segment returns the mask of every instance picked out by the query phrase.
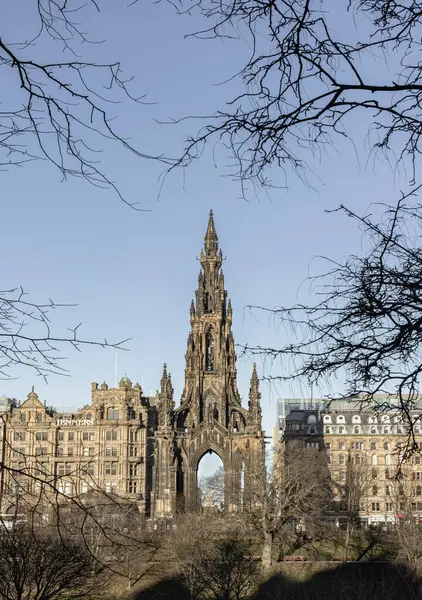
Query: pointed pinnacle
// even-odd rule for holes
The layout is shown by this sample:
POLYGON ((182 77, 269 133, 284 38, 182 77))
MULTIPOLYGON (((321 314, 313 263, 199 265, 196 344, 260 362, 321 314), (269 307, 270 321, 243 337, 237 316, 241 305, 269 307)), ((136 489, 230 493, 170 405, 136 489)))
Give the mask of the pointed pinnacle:
POLYGON ((167 379, 167 367, 166 363, 164 363, 163 368, 163 374, 162 379, 167 379))
POLYGON ((218 246, 218 239, 215 228, 213 217, 213 212, 214 211, 210 210, 208 223, 207 230, 205 237, 205 249, 207 253, 212 252, 216 253, 218 246))
POLYGON ((259 383, 258 375, 257 374, 256 363, 254 363, 253 366, 253 370, 251 378, 251 387, 258 387, 259 383))

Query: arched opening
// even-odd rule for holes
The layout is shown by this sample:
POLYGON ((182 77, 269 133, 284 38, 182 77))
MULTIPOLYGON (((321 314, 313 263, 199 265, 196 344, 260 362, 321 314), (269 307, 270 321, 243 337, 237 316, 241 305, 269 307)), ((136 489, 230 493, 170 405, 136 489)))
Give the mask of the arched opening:
POLYGON ((225 477, 223 461, 214 451, 210 450, 203 455, 198 464, 197 473, 198 505, 205 511, 219 513, 224 511, 224 481, 225 477))

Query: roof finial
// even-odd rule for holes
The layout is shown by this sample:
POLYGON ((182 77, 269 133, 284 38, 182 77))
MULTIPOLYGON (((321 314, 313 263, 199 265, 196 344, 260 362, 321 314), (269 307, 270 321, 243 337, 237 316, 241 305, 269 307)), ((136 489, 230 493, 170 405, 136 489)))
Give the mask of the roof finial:
POLYGON ((207 230, 205 237, 205 251, 207 255, 216 255, 218 248, 218 239, 215 228, 213 217, 213 212, 211 208, 209 215, 208 225, 207 230))

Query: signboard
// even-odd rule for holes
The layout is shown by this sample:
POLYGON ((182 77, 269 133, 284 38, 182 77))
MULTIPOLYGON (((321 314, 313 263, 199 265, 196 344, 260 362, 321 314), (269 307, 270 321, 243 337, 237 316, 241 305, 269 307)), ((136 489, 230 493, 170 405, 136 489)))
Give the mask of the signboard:
POLYGON ((93 420, 83 419, 58 419, 57 421, 57 425, 62 427, 71 426, 91 426, 95 425, 93 420))

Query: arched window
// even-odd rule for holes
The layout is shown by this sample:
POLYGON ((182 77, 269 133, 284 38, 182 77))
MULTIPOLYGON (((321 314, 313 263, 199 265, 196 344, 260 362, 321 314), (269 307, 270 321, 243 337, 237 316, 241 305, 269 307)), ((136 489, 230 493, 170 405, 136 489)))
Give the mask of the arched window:
POLYGON ((377 434, 377 428, 375 427, 371 427, 371 431, 370 429, 371 434, 377 434))
POLYGON ((324 423, 331 423, 331 416, 329 415, 324 415, 323 419, 324 423))
POLYGON ((355 459, 355 463, 356 465, 360 465, 361 463, 361 456, 358 454, 356 454, 355 459))
POLYGON ((378 474, 376 469, 372 469, 372 478, 373 480, 377 479, 378 474))
POLYGON ((372 455, 372 460, 371 458, 372 464, 372 466, 376 466, 377 464, 377 455, 372 455))
POLYGON ((325 426, 325 433, 327 434, 331 434, 331 427, 329 426, 325 426))
POLYGON ((214 370, 214 341, 211 329, 209 329, 206 334, 206 371, 210 371, 214 370))
POLYGON ((377 496, 378 492, 378 488, 375 484, 372 489, 372 494, 373 496, 377 496))
POLYGON ((390 466, 391 464, 391 456, 389 455, 385 455, 385 464, 386 466, 390 466))
POLYGON ((339 434, 344 434, 345 432, 345 427, 343 426, 339 426, 339 434))
POLYGON ((20 422, 22 423, 26 423, 26 415, 25 413, 21 413, 20 418, 20 422))
POLYGON ((107 412, 107 420, 118 420, 119 418, 119 409, 116 407, 110 407, 107 412))
POLYGON ((340 465, 344 465, 345 463, 345 456, 342 454, 340 454, 339 457, 339 463, 340 465))
POLYGON ((384 450, 388 450, 390 449, 390 445, 389 441, 384 441, 384 442, 383 446, 384 450))
POLYGON ((402 434, 403 432, 403 428, 401 426, 397 426, 397 434, 402 434))
POLYGON ((357 425, 355 426, 354 427, 354 433, 356 434, 360 434, 360 427, 361 426, 357 425))
POLYGON ((338 415, 336 419, 336 422, 339 423, 345 423, 345 417, 342 415, 338 415))
POLYGON ((390 479, 390 471, 391 470, 387 469, 385 471, 385 477, 386 479, 390 479))

